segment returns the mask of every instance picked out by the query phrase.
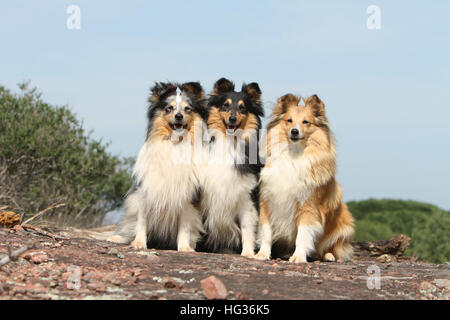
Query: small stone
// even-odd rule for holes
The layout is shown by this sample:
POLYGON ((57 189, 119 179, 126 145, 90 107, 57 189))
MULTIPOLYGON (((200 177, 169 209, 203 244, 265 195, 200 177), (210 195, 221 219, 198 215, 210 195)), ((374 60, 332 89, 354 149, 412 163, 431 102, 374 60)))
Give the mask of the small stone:
POLYGON ((207 299, 226 299, 228 296, 228 292, 223 282, 214 276, 210 276, 200 281, 201 285, 202 288, 207 299))
POLYGON ((205 271, 210 269, 210 268, 206 266, 202 266, 202 267, 195 268, 198 270, 204 270, 205 271))
POLYGON ((315 282, 318 284, 322 284, 323 282, 323 280, 321 279, 319 279, 315 282))
POLYGON ((163 279, 164 283, 164 287, 167 288, 175 288, 176 286, 176 284, 174 280, 169 277, 166 277, 163 279))
POLYGON ((113 248, 112 248, 105 254, 110 255, 117 255, 119 252, 117 249, 113 248))
POLYGON ((262 289, 262 294, 265 295, 269 294, 269 290, 268 289, 264 289, 263 291, 262 289))
POLYGON ((383 263, 389 263, 393 261, 393 257, 391 255, 387 254, 384 254, 376 258, 377 261, 383 263))
POLYGON ((237 293, 236 295, 236 299, 239 300, 245 300, 247 299, 245 295, 242 293, 237 293))
POLYGON ((450 290, 450 280, 448 279, 436 279, 433 281, 435 285, 439 287, 446 288, 448 290, 450 290))
POLYGON ((55 243, 50 247, 53 248, 59 248, 63 245, 63 241, 60 241, 55 243))
POLYGON ((106 255, 109 255, 118 257, 120 259, 124 259, 125 256, 116 249, 115 248, 111 248, 107 253, 106 251, 106 255))
POLYGON ((35 264, 39 264, 44 263, 49 261, 49 259, 48 255, 44 252, 31 252, 33 253, 29 253, 24 256, 24 259, 28 260, 34 263, 35 264))
POLYGON ((420 290, 428 291, 432 292, 436 290, 436 287, 432 284, 430 282, 424 281, 420 283, 420 290))
POLYGON ((87 287, 88 289, 97 291, 98 292, 106 292, 106 287, 103 283, 99 282, 92 282, 87 285, 87 287))

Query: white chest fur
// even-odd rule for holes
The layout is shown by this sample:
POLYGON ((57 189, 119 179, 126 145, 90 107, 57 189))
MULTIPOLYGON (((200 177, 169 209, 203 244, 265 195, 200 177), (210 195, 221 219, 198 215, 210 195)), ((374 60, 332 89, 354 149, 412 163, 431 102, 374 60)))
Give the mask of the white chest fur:
POLYGON ((294 221, 294 216, 297 204, 303 204, 311 194, 312 190, 308 183, 307 176, 311 169, 311 160, 304 154, 304 150, 300 148, 296 149, 291 149, 286 146, 280 150, 277 156, 273 156, 268 162, 261 172, 261 181, 263 185, 262 192, 262 196, 267 203, 271 212, 272 236, 274 241, 280 238, 284 238, 293 241, 296 234, 296 227, 294 221))
POLYGON ((245 208, 249 206, 251 191, 256 187, 257 183, 256 177, 251 174, 242 174, 236 169, 235 164, 240 164, 244 163, 245 154, 232 145, 225 142, 224 144, 214 144, 210 145, 205 163, 200 174, 200 182, 202 186, 203 193, 202 202, 202 209, 206 217, 205 225, 211 230, 218 230, 222 228, 229 229, 237 229, 236 218, 241 212, 245 208))
POLYGON ((142 190, 145 192, 148 205, 156 211, 180 212, 185 205, 191 201, 197 186, 198 186, 197 167, 192 160, 192 148, 190 142, 183 142, 176 144, 168 140, 161 141, 147 141, 140 150, 135 167, 134 173, 141 185, 142 190))

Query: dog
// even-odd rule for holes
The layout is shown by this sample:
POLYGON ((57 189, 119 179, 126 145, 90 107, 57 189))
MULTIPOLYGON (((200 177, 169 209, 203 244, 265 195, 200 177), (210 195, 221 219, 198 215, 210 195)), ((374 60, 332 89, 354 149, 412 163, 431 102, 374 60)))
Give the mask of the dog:
POLYGON ((257 83, 243 84, 240 92, 235 91, 234 83, 227 79, 221 78, 216 82, 208 100, 208 114, 207 127, 211 138, 207 151, 207 160, 201 172, 202 197, 200 202, 206 233, 205 246, 208 251, 227 250, 236 251, 240 249, 243 256, 250 257, 254 255, 255 237, 258 218, 258 176, 260 169, 260 165, 258 157, 258 136, 264 111, 261 100, 261 91, 257 83))
POLYGON ((151 90, 152 94, 149 100, 147 137, 139 153, 133 170, 134 186, 127 196, 124 204, 125 210, 124 216, 119 226, 117 234, 107 240, 120 243, 130 243, 136 249, 146 249, 148 244, 155 248, 170 249, 187 252, 195 251, 196 244, 203 231, 201 213, 197 207, 200 187, 198 178, 197 165, 193 159, 195 153, 194 144, 197 132, 200 136, 200 145, 207 115, 206 102, 202 86, 197 82, 189 82, 182 84, 159 82, 151 90))
POLYGON ((342 201, 342 190, 336 179, 336 151, 333 137, 325 111, 325 105, 316 94, 305 100, 305 105, 299 105, 301 98, 289 93, 278 99, 267 128, 267 133, 261 144, 261 152, 266 161, 260 175, 260 211, 258 241, 261 246, 255 258, 262 260, 270 259, 272 251, 275 247, 278 252, 291 255, 289 261, 296 263, 307 262, 307 257, 315 257, 327 261, 334 261, 338 259, 350 260, 352 256, 351 242, 354 232, 354 220, 346 205, 342 201))

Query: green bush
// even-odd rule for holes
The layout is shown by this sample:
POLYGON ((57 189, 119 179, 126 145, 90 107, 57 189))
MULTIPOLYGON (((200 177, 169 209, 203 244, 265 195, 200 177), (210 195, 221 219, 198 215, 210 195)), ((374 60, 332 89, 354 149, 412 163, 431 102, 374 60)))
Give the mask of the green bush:
POLYGON ((397 234, 401 233, 411 237, 411 243, 405 254, 410 255, 417 255, 420 259, 437 263, 442 263, 450 260, 450 212, 442 210, 435 206, 428 204, 412 201, 390 200, 377 200, 371 199, 366 201, 350 202, 348 204, 349 208, 356 220, 356 226, 355 241, 370 241, 383 239, 387 239, 397 234))
POLYGON ((0 207, 6 205, 27 217, 49 206, 59 203, 66 203, 65 207, 54 211, 58 212, 48 216, 58 223, 85 226, 97 225, 107 212, 121 206, 124 195, 131 185, 130 159, 121 159, 108 153, 105 145, 89 136, 71 111, 66 106, 53 106, 41 100, 41 95, 34 89, 29 89, 27 84, 21 84, 21 94, 14 94, 0 85, 0 207))

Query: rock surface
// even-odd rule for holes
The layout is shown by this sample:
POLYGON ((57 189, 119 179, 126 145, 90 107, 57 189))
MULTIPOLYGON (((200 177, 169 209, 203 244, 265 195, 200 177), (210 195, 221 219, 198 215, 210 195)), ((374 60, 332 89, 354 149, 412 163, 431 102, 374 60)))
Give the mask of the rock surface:
MULTIPOLYGON (((21 228, 10 230, 0 229, 0 258, 8 253, 8 247, 15 250, 32 241, 37 247, 22 254, 17 260, 0 267, 0 299, 196 299, 217 298, 240 299, 450 299, 450 264, 431 264, 417 261, 410 257, 401 257, 392 250, 378 250, 381 255, 376 256, 375 243, 355 244, 355 261, 327 263, 317 261, 306 264, 293 264, 283 260, 259 261, 232 254, 192 253, 179 253, 175 251, 151 250, 137 251, 129 247, 91 239, 77 238, 60 233, 56 239, 27 231, 21 228)), ((384 248, 392 248, 387 243, 383 243, 384 248)))

